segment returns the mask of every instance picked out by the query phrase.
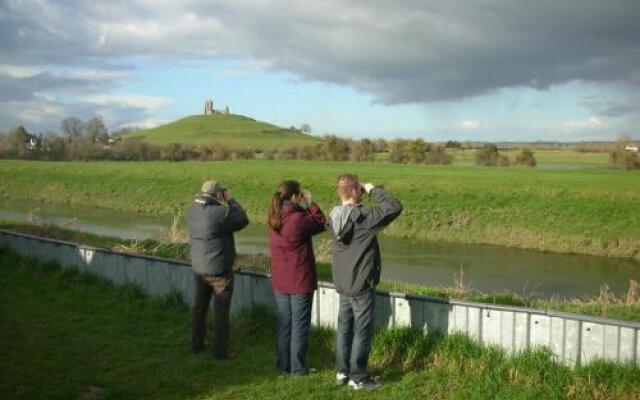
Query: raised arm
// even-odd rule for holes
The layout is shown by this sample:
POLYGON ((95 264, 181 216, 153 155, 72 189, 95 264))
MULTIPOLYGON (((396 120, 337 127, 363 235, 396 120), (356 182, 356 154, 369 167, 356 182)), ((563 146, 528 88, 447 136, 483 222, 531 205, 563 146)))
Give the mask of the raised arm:
POLYGON ((393 196, 390 193, 379 187, 374 187, 370 192, 371 197, 378 203, 373 206, 366 208, 366 222, 369 228, 373 229, 380 230, 390 224, 393 220, 399 216, 403 208, 402 204, 393 196))
POLYGON ((228 208, 227 212, 225 216, 225 222, 223 225, 227 227, 230 231, 235 232, 240 230, 246 227, 249 223, 249 221, 245 211, 235 199, 231 198, 227 200, 228 208))
POLYGON ((303 217, 302 226, 302 231, 306 234, 311 235, 315 235, 320 233, 325 230, 326 217, 320 208, 317 204, 312 202, 307 208, 308 213, 303 217))

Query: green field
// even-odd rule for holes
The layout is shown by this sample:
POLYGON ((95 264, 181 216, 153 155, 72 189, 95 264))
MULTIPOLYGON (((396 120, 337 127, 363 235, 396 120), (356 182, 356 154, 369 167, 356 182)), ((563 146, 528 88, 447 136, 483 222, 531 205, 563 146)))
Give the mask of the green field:
POLYGON ((333 346, 335 332, 327 329, 313 329, 310 341, 309 361, 318 371, 307 377, 295 379, 277 374, 275 370, 275 319, 265 309, 256 309, 236 316, 232 325, 232 349, 236 358, 223 362, 216 362, 206 353, 195 356, 188 351, 189 311, 175 294, 156 300, 148 297, 135 287, 116 287, 96 277, 22 258, 0 248, 0 316, 0 399, 140 399, 335 399, 416 399, 423 398, 446 399, 637 399, 640 395, 640 372, 637 366, 621 366, 600 362, 572 370, 555 364, 544 350, 529 351, 511 358, 498 349, 480 347, 461 335, 424 337, 419 331, 406 329, 381 332, 375 336, 370 363, 373 373, 381 376, 385 384, 381 390, 371 393, 360 393, 334 385, 333 346), (95 397, 90 397, 91 390, 101 393, 95 397))
POLYGON ((336 201, 333 183, 337 175, 346 171, 357 173, 363 178, 385 186, 399 197, 405 207, 403 215, 384 232, 395 237, 469 243, 484 243, 559 252, 640 258, 640 173, 603 168, 485 168, 460 165, 446 166, 422 166, 381 163, 283 161, 252 160, 246 161, 172 163, 168 162, 123 163, 119 162, 54 162, 0 161, 0 205, 9 210, 12 204, 24 202, 67 207, 98 207, 117 212, 170 215, 186 208, 204 180, 214 178, 226 183, 246 209, 254 223, 264 223, 269 199, 280 180, 288 178, 299 179, 321 205, 327 212, 336 201))
POLYGON ((129 134, 124 138, 137 138, 152 144, 164 145, 172 143, 195 145, 212 145, 218 142, 231 148, 273 149, 281 147, 283 143, 294 146, 317 143, 320 139, 299 132, 291 129, 286 129, 267 123, 255 120, 245 116, 230 114, 215 114, 210 116, 199 115, 189 116, 158 127, 129 134))

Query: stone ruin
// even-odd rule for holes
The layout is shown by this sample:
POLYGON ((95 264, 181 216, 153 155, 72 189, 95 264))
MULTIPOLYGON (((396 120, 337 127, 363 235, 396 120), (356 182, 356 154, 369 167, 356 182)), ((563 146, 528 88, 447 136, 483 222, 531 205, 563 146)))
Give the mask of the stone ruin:
POLYGON ((224 111, 214 109, 213 102, 210 98, 205 101, 204 110, 204 115, 225 114, 230 114, 230 111, 228 106, 225 107, 224 111))

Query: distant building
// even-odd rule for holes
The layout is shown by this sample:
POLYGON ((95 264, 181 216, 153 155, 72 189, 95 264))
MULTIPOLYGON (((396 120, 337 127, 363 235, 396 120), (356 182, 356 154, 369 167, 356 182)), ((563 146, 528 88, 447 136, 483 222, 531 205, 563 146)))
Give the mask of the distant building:
POLYGON ((638 151, 638 146, 634 145, 627 145, 625 148, 626 151, 635 152, 637 153, 638 151))
POLYGON ((212 115, 216 112, 215 111, 213 107, 213 101, 210 99, 205 100, 204 115, 212 115))
POLYGON ((215 110, 213 105, 213 101, 211 99, 207 99, 205 102, 204 109, 204 115, 225 114, 230 114, 230 111, 228 106, 226 106, 224 110, 215 110))

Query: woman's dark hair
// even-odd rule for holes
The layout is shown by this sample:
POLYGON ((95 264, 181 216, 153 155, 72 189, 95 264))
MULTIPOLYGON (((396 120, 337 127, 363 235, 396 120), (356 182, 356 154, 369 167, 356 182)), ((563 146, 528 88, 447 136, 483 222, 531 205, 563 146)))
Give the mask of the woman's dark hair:
POLYGON ((282 227, 282 216, 281 211, 284 200, 291 200, 292 196, 296 195, 300 195, 301 191, 300 183, 294 180, 285 180, 280 183, 277 190, 274 194, 268 212, 268 224, 274 231, 279 232, 282 227))

